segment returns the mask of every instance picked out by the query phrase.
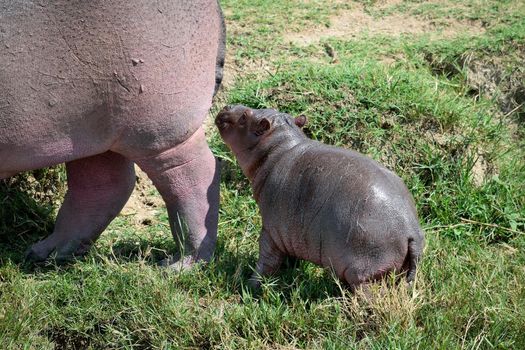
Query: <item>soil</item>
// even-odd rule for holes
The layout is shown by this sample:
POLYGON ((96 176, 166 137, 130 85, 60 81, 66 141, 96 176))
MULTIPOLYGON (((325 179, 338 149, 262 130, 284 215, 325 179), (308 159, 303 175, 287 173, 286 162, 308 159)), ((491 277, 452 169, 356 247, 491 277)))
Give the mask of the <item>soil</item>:
MULTIPOLYGON (((409 34, 425 34, 429 33, 443 37, 453 37, 460 33, 468 33, 477 34, 484 31, 482 24, 474 21, 461 21, 450 19, 438 22, 430 21, 413 16, 395 13, 376 18, 366 12, 364 6, 356 4, 355 8, 341 11, 329 19, 330 26, 313 28, 300 32, 293 32, 284 34, 284 41, 300 46, 306 46, 320 41, 328 37, 342 39, 343 38, 351 39, 358 36, 367 35, 380 35, 399 36, 409 34)), ((381 6, 392 5, 398 3, 390 1, 381 6)))
MULTIPOLYGON (((516 116, 521 122, 525 117, 525 71, 509 71, 504 67, 508 64, 498 57, 481 57, 467 60, 464 64, 467 70, 467 82, 473 93, 479 95, 489 98, 496 98, 499 102, 502 113, 509 116, 516 116)), ((518 60, 525 60, 525 47, 518 51, 518 60)))
POLYGON ((133 223, 135 225, 150 225, 155 220, 155 216, 159 210, 164 210, 164 203, 160 195, 156 191, 151 181, 144 172, 135 166, 136 175, 137 179, 135 188, 130 198, 120 214, 122 216, 126 216, 130 218, 129 222, 133 223))

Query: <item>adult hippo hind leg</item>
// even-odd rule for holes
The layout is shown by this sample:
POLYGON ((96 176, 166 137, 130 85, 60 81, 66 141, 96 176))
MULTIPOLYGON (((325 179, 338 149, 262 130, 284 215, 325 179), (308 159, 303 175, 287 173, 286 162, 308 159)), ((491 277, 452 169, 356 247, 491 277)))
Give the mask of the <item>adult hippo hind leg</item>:
MULTIPOLYGON (((121 136, 112 146, 113 150, 125 155, 145 171, 161 195, 166 205, 172 233, 179 250, 174 256, 163 263, 177 270, 185 269, 200 261, 208 261, 212 258, 217 237, 219 194, 219 170, 218 165, 206 141, 203 124, 212 102, 212 98, 221 81, 224 61, 224 25, 218 1, 210 0, 179 2, 163 1, 165 5, 160 15, 156 6, 145 6, 144 11, 152 18, 150 27, 159 30, 145 44, 149 50, 140 52, 145 64, 130 67, 132 73, 126 81, 141 83, 146 89, 138 91, 124 108, 117 112, 123 119, 135 121, 122 129, 121 136), (154 47, 149 49, 151 42, 155 43, 154 47)), ((123 41, 135 44, 135 38, 122 33, 123 41)), ((120 88, 118 94, 129 95, 120 88)))
POLYGON ((211 152, 207 144, 203 128, 201 127, 184 142, 147 159, 136 160, 138 165, 146 172, 165 201, 168 212, 171 230, 175 240, 179 245, 180 250, 179 254, 172 258, 166 259, 163 264, 177 270, 183 270, 200 261, 207 262, 211 259, 214 251, 217 235, 219 192, 219 170, 218 163, 211 152))
POLYGON ((127 201, 134 187, 135 176, 132 162, 120 155, 109 151, 98 155, 66 163, 68 183, 68 189, 63 204, 59 210, 54 230, 50 236, 34 244, 26 253, 26 259, 33 262, 42 262, 52 255, 58 263, 70 260, 76 256, 80 256, 86 253, 93 243, 112 220, 116 217, 127 201))

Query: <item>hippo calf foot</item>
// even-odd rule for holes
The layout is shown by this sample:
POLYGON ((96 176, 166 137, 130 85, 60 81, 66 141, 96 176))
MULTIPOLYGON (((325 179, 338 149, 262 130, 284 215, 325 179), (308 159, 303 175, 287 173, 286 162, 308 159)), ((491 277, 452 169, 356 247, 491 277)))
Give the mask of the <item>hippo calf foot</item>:
POLYGON ((253 275, 249 278, 248 283, 248 288, 254 292, 258 292, 260 291, 262 282, 261 281, 261 277, 257 275, 253 275))

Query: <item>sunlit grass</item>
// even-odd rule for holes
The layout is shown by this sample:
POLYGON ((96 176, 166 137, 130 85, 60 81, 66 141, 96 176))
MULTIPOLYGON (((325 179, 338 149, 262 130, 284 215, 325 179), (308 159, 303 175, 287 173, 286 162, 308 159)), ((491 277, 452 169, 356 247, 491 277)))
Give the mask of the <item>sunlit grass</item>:
POLYGON ((49 231, 63 186, 56 186, 65 178, 61 169, 36 174, 39 183, 26 175, 0 185, 0 345, 7 349, 182 349, 292 349, 297 348, 356 349, 440 349, 473 348, 525 349, 525 173, 524 110, 518 108, 512 113, 503 112, 499 96, 508 92, 503 84, 494 96, 474 91, 469 79, 469 61, 497 61, 503 82, 523 76, 525 33, 519 2, 447 1, 450 7, 432 5, 437 2, 403 1, 388 7, 386 13, 378 13, 379 0, 349 4, 363 6, 375 18, 401 12, 418 18, 487 21, 487 28, 482 33, 443 38, 428 35, 331 38, 304 46, 285 43, 281 38, 285 32, 329 25, 330 17, 349 7, 341 2, 311 1, 277 2, 263 1, 223 2, 230 30, 229 54, 238 70, 232 84, 226 87, 217 99, 223 103, 276 108, 292 114, 305 113, 310 120, 305 132, 313 139, 366 153, 400 174, 413 194, 428 242, 414 286, 385 282, 372 287, 371 295, 351 294, 329 272, 303 261, 265 281, 258 297, 245 287, 257 259, 260 218, 247 181, 213 127, 207 132, 213 152, 223 160, 219 237, 215 259, 209 264, 178 275, 156 266, 158 262, 175 249, 163 207, 148 224, 136 224, 127 215, 115 219, 86 258, 67 266, 26 266, 23 262, 24 249, 49 231), (264 66, 242 66, 247 62, 264 62, 264 66), (327 44, 338 60, 327 54, 327 44))

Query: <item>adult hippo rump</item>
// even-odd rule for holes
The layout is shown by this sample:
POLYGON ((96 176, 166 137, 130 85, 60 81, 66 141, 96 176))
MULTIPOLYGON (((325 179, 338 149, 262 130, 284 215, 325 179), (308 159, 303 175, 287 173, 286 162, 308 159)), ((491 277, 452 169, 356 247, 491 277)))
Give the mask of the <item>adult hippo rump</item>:
POLYGON ((220 84, 224 59, 224 22, 217 0, 165 1, 112 0, 104 1, 62 0, 0 0, 0 178, 6 178, 20 172, 65 163, 68 177, 68 189, 52 234, 29 249, 27 255, 30 260, 41 261, 52 255, 58 260, 66 260, 86 252, 92 244, 122 208, 131 194, 135 180, 133 163, 138 164, 150 177, 166 203, 172 232, 177 241, 184 241, 184 258, 179 260, 177 266, 186 267, 198 260, 209 260, 215 247, 218 215, 218 167, 205 139, 202 123, 210 107, 214 91, 220 84))
POLYGON ((260 251, 255 273, 251 281, 254 286, 259 286, 259 275, 269 275, 277 271, 286 256, 301 258, 331 269, 353 289, 362 284, 380 278, 391 271, 406 272, 407 281, 413 280, 424 243, 424 234, 420 227, 412 197, 400 178, 373 160, 357 152, 327 145, 308 139, 300 128, 307 122, 304 116, 295 118, 272 109, 255 110, 242 106, 227 107, 215 118, 221 136, 234 153, 244 173, 249 179, 262 216, 262 230, 259 243, 260 251))

